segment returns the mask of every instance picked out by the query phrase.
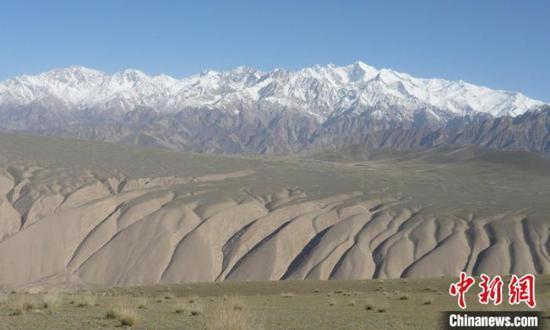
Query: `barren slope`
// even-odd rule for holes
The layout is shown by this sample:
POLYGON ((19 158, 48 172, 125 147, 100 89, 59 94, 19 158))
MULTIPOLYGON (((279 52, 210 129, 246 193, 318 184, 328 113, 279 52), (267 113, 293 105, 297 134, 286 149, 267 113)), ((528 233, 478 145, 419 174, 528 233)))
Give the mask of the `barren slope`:
POLYGON ((131 285, 232 280, 333 279, 455 276, 461 269, 474 273, 550 273, 550 204, 550 171, 548 162, 527 153, 487 152, 472 148, 446 149, 418 153, 370 152, 362 148, 351 148, 303 158, 280 157, 248 158, 208 156, 98 143, 0 134, 0 284, 59 283, 110 285, 131 285))

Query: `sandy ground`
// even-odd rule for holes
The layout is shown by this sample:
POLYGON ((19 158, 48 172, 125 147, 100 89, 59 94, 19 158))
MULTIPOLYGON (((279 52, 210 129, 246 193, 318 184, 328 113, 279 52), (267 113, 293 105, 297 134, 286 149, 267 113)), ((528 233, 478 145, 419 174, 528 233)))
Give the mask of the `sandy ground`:
POLYGON ((184 154, 162 150, 98 143, 0 134, 0 284, 19 289, 58 287, 132 286, 217 281, 249 281, 310 279, 427 278, 456 275, 461 269, 475 274, 550 273, 550 202, 550 168, 548 162, 526 153, 497 153, 468 148, 403 153, 386 151, 370 152, 359 147, 300 157, 230 157, 184 154))

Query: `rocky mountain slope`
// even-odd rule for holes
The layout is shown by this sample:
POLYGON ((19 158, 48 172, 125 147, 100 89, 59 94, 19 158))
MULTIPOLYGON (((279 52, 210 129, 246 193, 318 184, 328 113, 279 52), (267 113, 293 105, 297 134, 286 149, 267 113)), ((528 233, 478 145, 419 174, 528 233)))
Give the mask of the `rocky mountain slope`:
POLYGON ((296 71, 277 70, 265 72, 243 67, 227 72, 208 71, 180 80, 163 75, 150 77, 137 70, 127 70, 111 75, 98 71, 79 67, 55 70, 34 76, 21 76, 0 83, 0 130, 165 147, 180 150, 225 153, 289 153, 331 148, 354 144, 402 149, 422 148, 452 144, 475 144, 492 148, 536 151, 548 155, 548 107, 519 93, 493 90, 459 81, 455 82, 438 79, 421 79, 386 69, 379 70, 360 62, 347 66, 318 66, 296 71))

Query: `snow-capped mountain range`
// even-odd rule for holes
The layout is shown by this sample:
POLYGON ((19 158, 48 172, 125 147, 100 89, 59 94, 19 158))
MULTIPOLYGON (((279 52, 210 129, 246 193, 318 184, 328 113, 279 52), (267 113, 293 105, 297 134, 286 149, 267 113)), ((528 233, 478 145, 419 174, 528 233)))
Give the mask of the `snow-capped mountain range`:
POLYGON ((403 118, 410 118, 415 110, 424 109, 437 118, 442 113, 451 117, 475 113, 486 113, 496 116, 510 115, 515 116, 522 114, 529 109, 544 104, 520 93, 495 90, 459 81, 451 81, 440 79, 422 79, 387 69, 376 69, 360 61, 347 66, 316 66, 296 71, 276 70, 266 72, 244 67, 225 72, 206 71, 183 79, 176 79, 166 75, 149 76, 138 70, 126 70, 110 75, 103 72, 82 67, 72 67, 50 71, 33 76, 25 75, 0 82, 0 106, 22 106, 32 104, 61 107, 71 110, 93 109, 128 112, 140 107, 151 108, 159 112, 176 112, 184 108, 215 108, 237 113, 241 108, 261 104, 267 104, 304 112, 321 121, 344 112, 360 113, 369 110, 376 117, 397 115, 403 118))
POLYGON ((33 76, 24 75, 0 82, 0 132, 16 132, 145 145, 202 152, 239 153, 283 153, 308 152, 357 144, 378 148, 410 149, 472 144, 499 149, 517 149, 535 151, 550 156, 550 107, 516 92, 499 91, 466 83, 437 79, 421 79, 386 69, 376 69, 361 62, 345 66, 317 66, 296 71, 278 70, 267 72, 241 67, 225 72, 206 71, 183 79, 177 79, 164 75, 151 77, 137 70, 126 70, 110 75, 100 71, 79 67, 54 70, 33 76))

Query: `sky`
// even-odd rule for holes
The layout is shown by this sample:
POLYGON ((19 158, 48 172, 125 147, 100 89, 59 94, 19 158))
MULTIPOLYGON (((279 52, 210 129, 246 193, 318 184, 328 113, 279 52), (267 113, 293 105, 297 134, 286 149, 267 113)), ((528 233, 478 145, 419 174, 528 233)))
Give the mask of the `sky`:
POLYGON ((112 73, 127 68, 137 68, 148 74, 164 73, 179 78, 208 69, 221 71, 240 66, 247 66, 265 70, 277 68, 294 69, 320 64, 347 65, 359 60, 378 68, 388 68, 420 77, 462 80, 492 88, 519 91, 533 98, 550 102, 550 0, 401 0, 369 1, 339 0, 215 1, 119 0, 71 1, 15 0, 2 2, 0 6, 0 80, 23 74, 34 74, 56 68, 79 65, 112 73))

